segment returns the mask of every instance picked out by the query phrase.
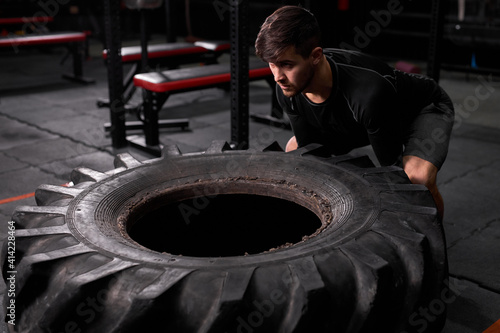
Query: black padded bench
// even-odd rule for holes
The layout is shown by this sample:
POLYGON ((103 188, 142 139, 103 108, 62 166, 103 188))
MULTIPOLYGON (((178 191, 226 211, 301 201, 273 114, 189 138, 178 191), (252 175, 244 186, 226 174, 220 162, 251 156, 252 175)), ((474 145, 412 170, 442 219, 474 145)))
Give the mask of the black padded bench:
MULTIPOLYGON (((148 67, 153 68, 159 66, 170 69, 175 68, 181 65, 199 62, 207 64, 212 64, 217 63, 217 59, 224 53, 228 52, 230 48, 230 44, 226 41, 200 41, 193 43, 183 42, 155 44, 147 46, 147 57, 148 67)), ((124 78, 123 91, 124 101, 125 105, 132 97, 135 91, 135 87, 133 83, 134 75, 141 73, 143 71, 142 56, 142 50, 141 46, 129 46, 121 48, 122 63, 133 65, 124 78)), ((109 107, 109 101, 100 98, 96 104, 100 107, 109 107)), ((103 50, 103 59, 107 62, 107 50, 103 50)))
POLYGON ((73 56, 73 75, 67 74, 63 75, 65 78, 84 83, 91 83, 95 80, 83 77, 83 65, 85 44, 87 36, 84 32, 51 32, 51 33, 1 36, 0 39, 0 47, 11 47, 16 51, 18 47, 22 47, 53 44, 65 44, 69 49, 73 56))
MULTIPOLYGON (((138 130, 140 127, 144 132, 144 139, 138 137, 128 138, 129 142, 156 155, 160 155, 159 138, 159 123, 158 114, 169 97, 174 94, 184 92, 216 87, 222 87, 230 83, 231 78, 230 73, 230 63, 214 64, 202 66, 139 74, 134 76, 134 86, 144 89, 143 117, 142 122, 135 122, 138 130)), ((262 80, 266 80, 272 89, 273 95, 273 104, 275 100, 274 91, 274 80, 270 69, 267 63, 258 60, 249 62, 249 81, 262 80)), ((179 127, 184 128, 190 125, 188 119, 180 119, 175 120, 162 120, 162 128, 166 122, 170 122, 172 127, 179 127)))

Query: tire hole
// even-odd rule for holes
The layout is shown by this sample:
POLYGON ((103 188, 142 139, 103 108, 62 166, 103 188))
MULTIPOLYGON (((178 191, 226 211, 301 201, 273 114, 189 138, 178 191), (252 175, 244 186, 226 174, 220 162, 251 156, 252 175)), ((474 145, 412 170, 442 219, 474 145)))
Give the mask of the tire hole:
POLYGON ((223 194, 212 197, 203 197, 173 202, 146 213, 133 224, 128 232, 130 237, 138 243, 154 251, 186 256, 209 257, 241 256, 247 254, 255 254, 290 245, 301 241, 303 237, 314 234, 321 226, 321 220, 310 210, 290 201, 267 196, 244 194, 223 194))

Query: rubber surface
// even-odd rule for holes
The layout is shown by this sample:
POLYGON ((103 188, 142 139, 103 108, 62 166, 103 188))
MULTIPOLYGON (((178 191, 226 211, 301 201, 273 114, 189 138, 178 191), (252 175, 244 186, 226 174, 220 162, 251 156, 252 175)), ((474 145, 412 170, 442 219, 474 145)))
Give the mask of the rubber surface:
MULTIPOLYGON (((36 192, 37 207, 20 207, 15 211, 17 272, 16 289, 16 326, 8 325, 11 332, 63 332, 69 328, 86 332, 154 332, 158 326, 166 332, 438 332, 445 322, 444 310, 425 325, 426 330, 412 320, 416 312, 429 308, 433 301, 440 298, 447 278, 447 263, 444 236, 431 195, 423 186, 410 184, 403 171, 395 167, 376 168, 367 157, 325 156, 322 146, 312 145, 286 154, 275 144, 263 150, 233 151, 225 142, 214 142, 204 153, 183 154, 174 146, 165 147, 162 158, 141 162, 126 154, 117 156, 114 170, 104 173, 84 168, 75 169, 72 176, 73 187, 41 185, 36 192), (131 238, 129 231, 136 228, 148 230, 139 221, 149 212, 182 201, 188 203, 186 226, 191 227, 190 217, 201 214, 215 199, 233 195, 251 195, 285 200, 310 210, 320 221, 317 230, 296 241, 281 243, 257 253, 236 255, 192 256, 155 251, 131 238)), ((2 253, 4 278, 7 270, 6 248, 2 253)), ((151 229, 150 236, 162 239, 157 230, 151 229)), ((236 214, 231 221, 237 225, 242 219, 236 214)), ((205 253, 202 245, 197 252, 205 253)), ((301 225, 312 221, 300 220, 301 225)), ((169 215, 163 222, 169 224, 169 215)))

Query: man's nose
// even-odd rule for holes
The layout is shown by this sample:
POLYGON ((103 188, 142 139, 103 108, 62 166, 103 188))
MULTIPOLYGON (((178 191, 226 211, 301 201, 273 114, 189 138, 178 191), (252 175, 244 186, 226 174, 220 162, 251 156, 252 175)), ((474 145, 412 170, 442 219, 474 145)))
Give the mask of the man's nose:
POLYGON ((278 70, 276 74, 275 75, 275 81, 278 82, 284 82, 286 81, 286 77, 283 72, 284 71, 278 70))
POLYGON ((282 71, 279 67, 280 66, 271 65, 270 67, 275 80, 275 82, 280 82, 284 80, 285 78, 285 77, 282 71))

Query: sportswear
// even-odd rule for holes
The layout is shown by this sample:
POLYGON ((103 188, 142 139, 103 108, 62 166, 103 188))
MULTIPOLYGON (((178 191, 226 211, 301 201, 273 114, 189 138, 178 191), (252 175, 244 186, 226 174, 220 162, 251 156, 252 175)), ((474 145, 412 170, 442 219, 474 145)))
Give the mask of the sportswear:
POLYGON ((327 100, 319 104, 311 102, 306 96, 300 93, 290 98, 285 97, 280 87, 276 84, 277 100, 288 116, 299 147, 312 143, 319 143, 329 148, 332 154, 338 155, 347 153, 353 149, 371 144, 381 165, 392 165, 400 162, 401 156, 410 154, 418 156, 430 161, 440 168, 446 156, 453 120, 453 106, 448 96, 434 80, 421 75, 406 73, 393 68, 384 62, 369 55, 354 51, 329 48, 322 50, 331 67, 333 84, 332 91, 327 100), (428 140, 436 130, 447 139, 431 149, 428 140), (423 114, 433 114, 427 123, 423 114), (415 127, 415 119, 420 119, 419 126, 415 127), (421 142, 426 143, 419 148, 421 142))

